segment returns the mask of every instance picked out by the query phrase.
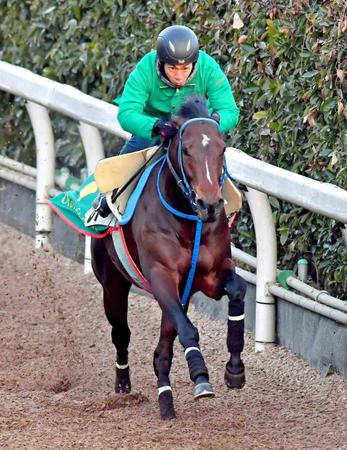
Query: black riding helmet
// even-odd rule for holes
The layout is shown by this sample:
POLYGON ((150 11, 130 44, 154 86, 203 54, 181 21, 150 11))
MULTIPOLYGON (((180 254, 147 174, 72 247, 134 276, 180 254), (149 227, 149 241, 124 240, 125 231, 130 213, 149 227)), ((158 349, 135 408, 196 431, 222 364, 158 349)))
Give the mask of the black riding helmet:
POLYGON ((170 64, 174 65, 179 64, 185 64, 194 63, 197 61, 199 54, 199 45, 197 37, 193 31, 185 26, 175 25, 165 28, 159 35, 157 41, 157 54, 159 62, 163 64, 170 64))

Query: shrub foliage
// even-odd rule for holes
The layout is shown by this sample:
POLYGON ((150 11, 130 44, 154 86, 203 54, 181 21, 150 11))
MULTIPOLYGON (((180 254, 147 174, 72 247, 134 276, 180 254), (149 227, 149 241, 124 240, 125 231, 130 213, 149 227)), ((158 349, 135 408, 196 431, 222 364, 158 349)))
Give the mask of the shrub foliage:
MULTIPOLYGON (((186 24, 193 28, 200 38, 201 47, 217 59, 231 81, 241 113, 241 120, 236 130, 227 137, 228 144, 241 149, 255 157, 320 181, 332 183, 346 189, 347 131, 347 15, 344 0, 319 1, 305 0, 192 0, 188 2, 180 0, 132 0, 68 0, 6 0, 0 3, 0 58, 60 82, 67 83, 95 97, 109 101, 121 93, 125 80, 139 58, 154 47, 157 34, 166 26, 173 24, 186 24)), ((271 202, 279 238, 279 258, 282 267, 292 268, 297 258, 303 255, 310 255, 317 269, 320 287, 340 296, 346 290, 347 254, 341 231, 342 224, 272 198, 271 202)), ((33 138, 22 100, 1 92, 0 103, 1 153, 34 164, 33 138)), ((78 167, 84 164, 76 126, 66 119, 54 116, 58 160, 63 164, 78 167)), ((254 233, 246 206, 238 218, 235 239, 244 250, 254 252, 254 233)), ((104 135, 109 150, 121 144, 104 135)))

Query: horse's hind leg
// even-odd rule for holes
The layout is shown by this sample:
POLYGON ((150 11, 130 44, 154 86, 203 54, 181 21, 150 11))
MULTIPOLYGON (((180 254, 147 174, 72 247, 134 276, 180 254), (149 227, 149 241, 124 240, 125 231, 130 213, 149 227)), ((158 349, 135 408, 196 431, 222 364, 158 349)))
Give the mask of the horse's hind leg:
POLYGON ((245 370, 244 365, 241 359, 241 355, 244 345, 244 298, 246 291, 246 282, 238 275, 233 270, 227 278, 226 289, 229 301, 228 322, 227 345, 230 354, 230 358, 226 365, 225 374, 225 384, 230 388, 242 388, 245 383, 245 370))
POLYGON ((114 278, 111 283, 104 287, 104 307, 106 316, 112 327, 111 335, 112 337, 112 341, 116 349, 115 378, 115 393, 128 393, 131 391, 131 387, 128 357, 128 347, 131 335, 127 320, 128 300, 128 295, 130 287, 130 283, 124 285, 126 280, 118 278, 117 282, 114 278))
POLYGON ((105 248, 98 240, 92 247, 93 260, 92 263, 94 272, 98 280, 103 285, 103 299, 105 314, 112 328, 111 333, 112 341, 116 349, 115 378, 115 393, 130 393, 131 387, 128 357, 128 347, 131 335, 127 320, 128 302, 128 296, 131 284, 115 267, 105 248))
POLYGON ((160 337, 159 342, 154 352, 153 364, 155 373, 157 377, 158 396, 161 418, 165 420, 176 418, 173 402, 173 398, 169 375, 171 367, 173 355, 173 343, 178 333, 164 314, 162 316, 160 337))

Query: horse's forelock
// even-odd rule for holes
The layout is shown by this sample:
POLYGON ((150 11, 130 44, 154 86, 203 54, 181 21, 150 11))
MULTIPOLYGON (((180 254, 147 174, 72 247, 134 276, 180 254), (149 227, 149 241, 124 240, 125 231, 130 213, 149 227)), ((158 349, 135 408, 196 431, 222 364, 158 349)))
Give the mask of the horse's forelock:
POLYGON ((183 103, 178 111, 177 111, 176 115, 182 118, 184 118, 209 117, 207 105, 207 101, 202 95, 198 94, 193 94, 188 96, 183 103))

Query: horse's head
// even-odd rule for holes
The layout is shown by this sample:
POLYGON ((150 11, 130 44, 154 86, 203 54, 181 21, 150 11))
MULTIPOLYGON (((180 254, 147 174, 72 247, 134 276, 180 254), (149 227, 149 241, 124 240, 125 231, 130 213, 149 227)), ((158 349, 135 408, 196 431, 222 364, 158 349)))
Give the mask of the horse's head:
POLYGON ((222 182, 225 144, 219 132, 217 122, 210 118, 208 114, 206 101, 202 96, 193 95, 188 97, 178 112, 171 120, 178 126, 179 130, 172 146, 170 158, 175 162, 177 173, 182 182, 182 188, 193 207, 203 222, 214 222, 223 210, 224 206, 222 195, 222 182))

